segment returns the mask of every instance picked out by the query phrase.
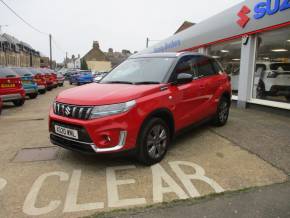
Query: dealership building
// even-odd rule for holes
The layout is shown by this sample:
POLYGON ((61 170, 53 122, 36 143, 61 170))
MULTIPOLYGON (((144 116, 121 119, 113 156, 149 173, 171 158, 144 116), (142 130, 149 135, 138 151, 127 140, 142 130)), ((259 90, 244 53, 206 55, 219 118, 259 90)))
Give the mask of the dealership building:
POLYGON ((222 65, 225 70, 231 77, 232 83, 233 99, 237 100, 238 106, 244 108, 249 104, 256 104, 290 110, 290 0, 247 0, 191 27, 170 37, 147 49, 139 53, 182 51, 191 51, 198 52, 209 55, 218 60, 222 65))

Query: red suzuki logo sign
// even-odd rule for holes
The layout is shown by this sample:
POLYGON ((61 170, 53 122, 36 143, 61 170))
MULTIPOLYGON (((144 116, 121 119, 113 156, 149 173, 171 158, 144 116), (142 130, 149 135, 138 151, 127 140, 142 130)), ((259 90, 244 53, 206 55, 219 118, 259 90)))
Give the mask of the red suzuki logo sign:
POLYGON ((248 15, 251 11, 249 7, 245 6, 244 5, 237 15, 241 18, 237 21, 237 23, 240 27, 244 28, 250 20, 250 17, 248 15))

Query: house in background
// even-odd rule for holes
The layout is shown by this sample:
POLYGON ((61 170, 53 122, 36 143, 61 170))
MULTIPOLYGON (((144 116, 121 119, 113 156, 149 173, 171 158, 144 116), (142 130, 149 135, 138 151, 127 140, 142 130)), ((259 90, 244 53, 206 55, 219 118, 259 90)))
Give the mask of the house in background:
POLYGON ((112 48, 110 48, 105 54, 109 61, 111 62, 112 68, 116 67, 118 65, 128 58, 128 57, 132 55, 132 53, 128 50, 123 49, 122 52, 114 52, 112 48))
POLYGON ((122 52, 116 52, 111 48, 108 49, 108 52, 103 52, 100 48, 98 40, 93 42, 93 48, 81 59, 85 61, 86 61, 88 68, 94 71, 101 72, 108 71, 115 67, 121 63, 128 58, 132 54, 129 50, 123 49, 122 52))
POLYGON ((101 51, 98 40, 93 42, 93 47, 82 59, 86 62, 89 69, 95 71, 100 72, 104 71, 108 71, 112 68, 112 64, 111 63, 103 51, 101 51))
POLYGON ((78 55, 76 58, 75 55, 71 55, 73 56, 70 58, 65 58, 64 62, 64 66, 65 64, 66 68, 71 69, 80 69, 81 67, 81 58, 79 54, 78 55))
POLYGON ((6 33, 5 33, 1 35, 0 42, 1 46, 0 53, 0 65, 8 66, 25 67, 40 67, 40 53, 32 48, 30 45, 22 41, 20 41, 16 38, 6 33))

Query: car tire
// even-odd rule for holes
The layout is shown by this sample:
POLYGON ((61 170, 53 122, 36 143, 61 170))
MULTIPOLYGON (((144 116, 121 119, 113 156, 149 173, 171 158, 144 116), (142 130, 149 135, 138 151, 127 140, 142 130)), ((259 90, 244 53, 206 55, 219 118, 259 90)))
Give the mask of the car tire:
POLYGON ((46 90, 44 89, 37 91, 41 94, 45 94, 46 92, 46 90))
POLYGON ((17 100, 14 100, 13 103, 16 107, 20 107, 21 106, 25 103, 25 99, 21 99, 17 100))
POLYGON ((70 83, 69 81, 70 85, 74 84, 70 81, 70 83))
POLYGON ((224 126, 227 122, 229 114, 230 107, 230 103, 229 99, 225 97, 221 97, 221 98, 218 104, 216 115, 214 116, 213 123, 216 126, 224 126))
POLYGON ((159 162, 163 159, 167 152, 168 146, 169 146, 171 137, 170 136, 170 131, 168 126, 165 121, 159 118, 153 118, 146 122, 143 126, 139 135, 137 145, 138 143, 138 160, 143 164, 149 166, 155 164, 159 162))
POLYGON ((264 99, 266 95, 265 86, 264 82, 263 81, 259 81, 258 85, 256 89, 256 98, 259 99, 264 99))
POLYGON ((28 95, 30 99, 35 99, 38 95, 38 93, 32 93, 28 95))
POLYGON ((77 85, 78 86, 80 86, 82 84, 78 82, 77 85))
POLYGON ((46 89, 48 90, 46 91, 51 91, 52 89, 52 87, 50 87, 46 89))

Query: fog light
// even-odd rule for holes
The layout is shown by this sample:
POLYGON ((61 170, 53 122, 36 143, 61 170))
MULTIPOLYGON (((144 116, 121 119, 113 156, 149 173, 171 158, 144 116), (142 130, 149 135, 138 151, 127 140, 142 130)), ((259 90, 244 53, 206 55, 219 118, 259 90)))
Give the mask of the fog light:
POLYGON ((109 135, 103 135, 104 141, 107 143, 111 142, 111 139, 109 135))

